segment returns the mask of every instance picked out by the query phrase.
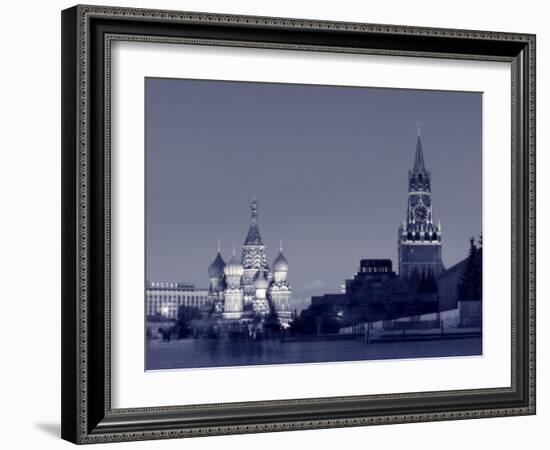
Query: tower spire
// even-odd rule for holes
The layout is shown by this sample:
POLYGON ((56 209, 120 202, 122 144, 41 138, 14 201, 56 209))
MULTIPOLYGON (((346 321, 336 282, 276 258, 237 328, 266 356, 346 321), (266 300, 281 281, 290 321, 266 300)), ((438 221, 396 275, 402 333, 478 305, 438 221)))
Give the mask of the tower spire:
POLYGON ((401 224, 399 229, 404 231, 399 232, 398 250, 399 272, 400 276, 406 279, 416 272, 420 273, 424 270, 432 271, 435 277, 444 270, 441 254, 442 245, 441 240, 442 236, 440 222, 436 229, 431 196, 431 176, 425 165, 421 137, 422 125, 417 121, 417 141, 413 169, 408 171, 408 199, 406 223, 401 224))
POLYGON ((413 171, 415 173, 426 172, 424 161, 422 146, 422 144, 420 134, 420 128, 419 126, 418 131, 417 142, 415 156, 413 171))
POLYGON ((420 136, 422 128, 422 125, 420 121, 417 121, 417 134, 419 138, 420 136))

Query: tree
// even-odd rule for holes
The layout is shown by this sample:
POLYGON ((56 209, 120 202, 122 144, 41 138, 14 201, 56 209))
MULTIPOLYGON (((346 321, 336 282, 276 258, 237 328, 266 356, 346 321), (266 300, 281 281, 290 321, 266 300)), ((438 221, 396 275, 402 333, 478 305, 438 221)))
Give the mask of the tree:
POLYGON ((426 291, 426 273, 425 269, 423 269, 420 276, 418 283, 416 287, 416 292, 419 293, 425 293, 426 291))
MULTIPOLYGON (((417 293, 437 293, 438 289, 437 282, 431 268, 427 270, 423 269, 421 275, 417 279, 416 285, 411 283, 412 289, 417 293)), ((416 271, 412 273, 417 273, 416 271)))
POLYGON ((473 236, 470 240, 470 247, 466 263, 461 275, 457 288, 458 300, 481 300, 482 294, 482 241, 480 236, 479 245, 479 249, 475 244, 473 236))
POLYGON ((418 290, 419 285, 421 280, 421 278, 416 267, 413 267, 411 273, 409 277, 409 283, 411 287, 411 289, 415 291, 418 290))
POLYGON ((316 321, 315 316, 310 307, 301 311, 294 319, 290 324, 290 332, 293 334, 312 335, 316 333, 316 321))
POLYGON ((278 314, 274 307, 271 307, 269 312, 266 316, 263 322, 263 327, 269 336, 277 335, 280 333, 281 329, 279 318, 278 314))
POLYGON ((479 275, 479 279, 477 291, 478 291, 478 298, 482 300, 483 284, 483 275, 482 277, 483 269, 483 256, 482 245, 483 241, 482 236, 481 234, 478 241, 479 247, 478 247, 476 263, 479 275))
POLYGON ((176 326, 178 330, 178 337, 181 339, 188 338, 192 333, 192 328, 191 324, 193 320, 201 319, 202 314, 199 308, 182 305, 178 308, 178 310, 176 326))
POLYGON ((338 320, 335 316, 332 311, 315 311, 310 308, 307 308, 300 313, 290 324, 289 330, 292 334, 305 335, 316 335, 318 330, 322 334, 326 334, 337 333, 340 328, 340 324, 338 320))
POLYGON ((438 286, 437 281, 433 273, 433 269, 429 268, 426 276, 425 287, 425 292, 430 293, 437 293, 438 291, 438 286))

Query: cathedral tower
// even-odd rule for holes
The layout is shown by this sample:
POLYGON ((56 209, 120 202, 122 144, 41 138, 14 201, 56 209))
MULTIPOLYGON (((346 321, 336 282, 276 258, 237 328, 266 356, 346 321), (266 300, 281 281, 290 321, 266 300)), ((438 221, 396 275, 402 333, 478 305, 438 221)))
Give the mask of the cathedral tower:
POLYGON ((221 254, 220 242, 218 245, 218 251, 214 260, 208 269, 208 273, 210 281, 210 284, 208 297, 210 304, 212 304, 214 312, 219 313, 223 311, 225 280, 224 267, 225 269, 225 262, 221 254))
POLYGON ((287 276, 289 268, 288 263, 282 252, 282 244, 281 242, 279 254, 273 263, 273 280, 269 288, 269 298, 278 316, 280 322, 283 327, 287 327, 292 319, 292 313, 290 304, 291 294, 291 288, 287 280, 287 276))
POLYGON ((224 293, 224 302, 223 317, 229 319, 240 319, 243 314, 243 291, 241 287, 241 278, 243 274, 243 267, 237 259, 235 255, 235 251, 233 251, 233 256, 229 263, 224 268, 226 287, 224 293))
POLYGON ((254 197, 251 205, 251 217, 249 229, 242 249, 242 253, 241 262, 244 269, 242 281, 245 308, 251 307, 255 294, 254 280, 260 271, 269 272, 265 251, 265 247, 262 241, 258 225, 258 203, 254 197))
POLYGON ((435 226, 431 197, 431 174, 425 167, 419 127, 413 169, 408 172, 408 200, 406 218, 398 230, 398 257, 399 273, 402 278, 410 278, 415 272, 419 275, 431 273, 435 276, 439 275, 444 269, 442 261, 441 227, 440 222, 435 226))
POLYGON ((267 297, 267 290, 269 286, 269 282, 266 278, 265 272, 261 271, 258 274, 254 283, 255 292, 255 296, 252 304, 254 313, 263 316, 269 314, 270 310, 269 303, 267 297))

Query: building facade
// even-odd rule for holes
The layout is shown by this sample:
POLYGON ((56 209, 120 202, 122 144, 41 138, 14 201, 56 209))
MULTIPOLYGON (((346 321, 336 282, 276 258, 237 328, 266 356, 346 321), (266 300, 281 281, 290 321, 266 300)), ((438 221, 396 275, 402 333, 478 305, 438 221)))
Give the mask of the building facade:
POLYGON ((194 284, 181 282, 147 282, 146 287, 146 312, 147 316, 161 316, 167 319, 177 320, 178 308, 181 306, 196 307, 200 309, 208 309, 211 303, 208 289, 197 289, 194 284))
POLYGON ((413 169, 408 172, 408 196, 406 218, 400 226, 398 232, 398 269, 400 277, 407 279, 429 273, 436 278, 444 269, 442 258, 442 233, 440 221, 436 224, 431 197, 431 175, 425 166, 419 128, 413 169))

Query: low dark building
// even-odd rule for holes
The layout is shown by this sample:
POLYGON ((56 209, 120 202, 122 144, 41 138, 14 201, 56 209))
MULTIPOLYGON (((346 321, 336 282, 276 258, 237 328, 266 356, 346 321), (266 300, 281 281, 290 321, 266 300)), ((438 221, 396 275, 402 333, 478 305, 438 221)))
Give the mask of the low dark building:
POLYGON ((424 314, 438 310, 438 302, 436 290, 429 292, 397 275, 393 270, 391 259, 362 259, 360 263, 359 271, 355 275, 353 279, 346 282, 346 292, 349 298, 350 307, 357 311, 353 316, 361 316, 363 320, 371 321, 392 319, 407 316, 424 314))
POLYGON ((328 306, 333 307, 338 307, 342 308, 347 306, 349 302, 348 295, 344 293, 339 294, 326 294, 319 296, 313 296, 311 299, 311 307, 315 309, 322 309, 328 306))
POLYGON ((322 314, 331 316, 336 318, 344 324, 350 324, 367 321, 388 320, 406 316, 417 315, 438 311, 439 307, 437 292, 421 292, 418 287, 400 277, 393 271, 392 261, 388 259, 362 259, 359 268, 353 279, 346 280, 345 287, 345 293, 335 294, 327 294, 320 296, 312 297, 311 309, 314 314, 322 314))
POLYGON ((369 285, 373 287, 380 287, 383 283, 394 279, 396 275, 392 268, 392 261, 389 259, 361 259, 360 264, 359 271, 355 274, 354 278, 350 280, 346 280, 346 292, 348 293, 360 291, 362 287, 369 285))

